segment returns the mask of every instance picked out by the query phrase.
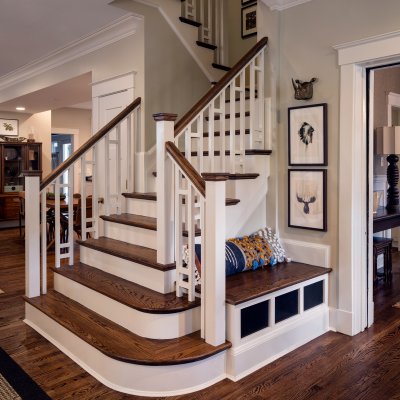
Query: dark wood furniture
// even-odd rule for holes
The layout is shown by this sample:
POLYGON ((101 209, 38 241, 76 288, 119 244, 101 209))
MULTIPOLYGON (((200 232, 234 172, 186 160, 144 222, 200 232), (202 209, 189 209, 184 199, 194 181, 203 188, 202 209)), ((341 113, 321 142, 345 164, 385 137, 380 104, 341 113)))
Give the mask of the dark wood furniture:
POLYGON ((0 179, 0 220, 18 220, 20 213, 20 203, 18 197, 18 193, 24 190, 24 177, 22 173, 24 170, 38 171, 42 170, 42 143, 28 143, 0 142, 0 149, 1 170, 0 179))
POLYGON ((384 262, 384 272, 383 277, 386 282, 392 280, 392 258, 391 254, 392 248, 392 239, 373 237, 373 279, 375 283, 378 280, 379 276, 377 272, 377 260, 378 256, 382 254, 384 262))
POLYGON ((390 229, 400 226, 400 211, 389 211, 384 207, 379 207, 373 217, 373 233, 379 232, 390 229))

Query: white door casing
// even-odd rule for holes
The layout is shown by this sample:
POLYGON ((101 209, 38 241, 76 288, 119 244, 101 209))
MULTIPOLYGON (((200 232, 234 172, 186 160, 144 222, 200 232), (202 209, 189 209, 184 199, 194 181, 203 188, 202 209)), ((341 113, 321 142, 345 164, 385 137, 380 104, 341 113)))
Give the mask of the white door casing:
MULTIPOLYGON (((340 45, 334 47, 338 52, 338 61, 340 68, 340 119, 339 198, 339 289, 338 308, 336 312, 336 330, 349 335, 355 335, 366 328, 371 317, 371 313, 367 310, 373 308, 373 304, 368 296, 367 286, 372 287, 372 276, 367 277, 367 260, 368 248, 371 248, 372 234, 368 244, 367 231, 372 232, 372 218, 367 219, 367 200, 368 187, 373 188, 373 174, 369 174, 369 180, 367 184, 367 155, 372 160, 371 145, 367 152, 366 97, 366 68, 400 62, 400 31, 399 31, 340 45)), ((369 215, 372 215, 372 190, 369 191, 369 215)), ((368 262, 372 262, 371 256, 368 262)))

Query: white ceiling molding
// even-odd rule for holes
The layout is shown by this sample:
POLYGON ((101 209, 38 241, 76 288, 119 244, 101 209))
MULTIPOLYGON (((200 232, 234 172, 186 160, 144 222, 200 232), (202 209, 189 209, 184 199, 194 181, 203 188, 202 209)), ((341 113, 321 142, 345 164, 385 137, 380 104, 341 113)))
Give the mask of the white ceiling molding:
POLYGON ((268 6, 271 10, 276 10, 280 11, 302 4, 310 1, 312 0, 262 0, 262 2, 268 6))
POLYGON ((43 57, 25 65, 0 78, 0 90, 5 89, 17 83, 31 78, 78 58, 91 53, 118 41, 131 35, 135 34, 137 26, 137 17, 130 15, 119 18, 112 23, 93 33, 79 39, 43 57))

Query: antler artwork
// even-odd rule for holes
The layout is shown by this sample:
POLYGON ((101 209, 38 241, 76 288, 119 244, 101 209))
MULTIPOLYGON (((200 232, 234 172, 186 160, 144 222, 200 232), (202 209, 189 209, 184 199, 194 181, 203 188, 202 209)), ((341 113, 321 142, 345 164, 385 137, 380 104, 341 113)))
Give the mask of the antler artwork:
POLYGON ((308 100, 312 98, 313 94, 313 83, 317 81, 317 78, 313 78, 308 82, 303 82, 297 79, 295 80, 292 79, 293 89, 294 87, 295 92, 294 96, 296 100, 308 100))
POLYGON ((303 210, 305 214, 309 214, 310 210, 309 205, 310 204, 314 203, 316 200, 316 196, 304 197, 304 198, 302 197, 298 194, 296 194, 296 195, 298 202, 303 203, 304 205, 303 210))

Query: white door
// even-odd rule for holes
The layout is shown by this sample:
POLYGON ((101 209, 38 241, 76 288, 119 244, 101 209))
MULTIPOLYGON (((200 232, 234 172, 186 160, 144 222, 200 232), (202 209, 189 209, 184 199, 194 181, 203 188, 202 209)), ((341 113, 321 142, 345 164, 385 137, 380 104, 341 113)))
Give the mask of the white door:
MULTIPOLYGON (((93 98, 93 121, 94 133, 104 126, 134 100, 133 87, 133 74, 130 79, 126 79, 126 76, 113 79, 93 86, 93 93, 98 95, 93 98)), ((120 182, 122 193, 127 190, 128 180, 127 161, 129 156, 133 158, 132 149, 128 149, 127 142, 127 125, 125 120, 120 127, 120 138, 121 142, 120 146, 121 170, 118 175, 117 162, 117 144, 109 144, 108 160, 106 160, 105 140, 102 139, 99 150, 99 158, 97 164, 97 176, 99 177, 98 194, 101 198, 105 196, 105 178, 107 170, 109 175, 108 193, 117 194, 117 183, 120 182)), ((116 213, 117 198, 111 198, 109 213, 116 213)), ((116 140, 116 128, 110 134, 110 140, 116 140)))

